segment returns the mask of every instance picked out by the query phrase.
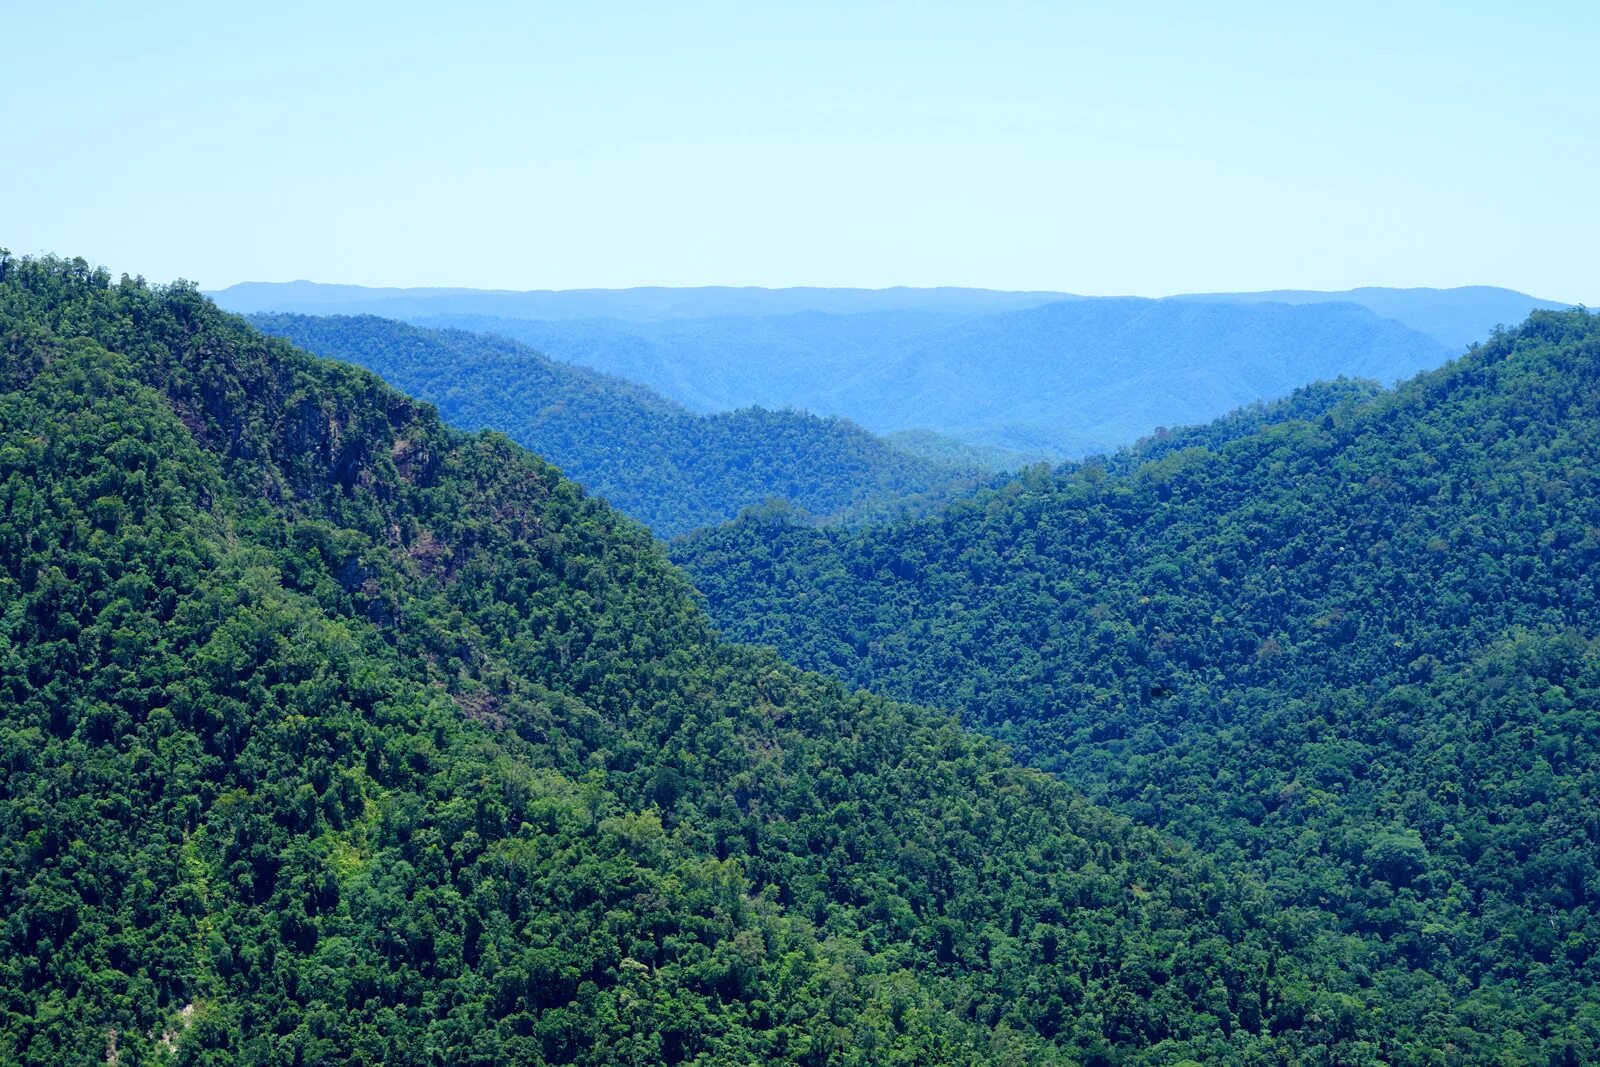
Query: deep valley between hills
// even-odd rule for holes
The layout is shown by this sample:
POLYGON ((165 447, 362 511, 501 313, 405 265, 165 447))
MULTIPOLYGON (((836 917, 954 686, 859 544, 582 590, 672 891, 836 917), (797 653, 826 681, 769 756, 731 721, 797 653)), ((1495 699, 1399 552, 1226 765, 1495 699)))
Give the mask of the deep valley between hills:
POLYGON ((1600 1049, 1600 317, 1482 292, 1402 300, 1391 293, 1099 303, 1028 294, 830 298, 840 305, 751 308, 696 290, 678 314, 585 304, 539 320, 479 296, 471 306, 347 307, 219 307, 191 285, 149 286, 71 259, 0 258, 0 1063, 235 1064, 1588 1064, 1600 1049), (816 362, 783 393, 749 353, 804 352, 816 362), (879 330, 921 320, 885 358, 833 374, 879 330), (952 367, 991 368, 981 396, 952 367))

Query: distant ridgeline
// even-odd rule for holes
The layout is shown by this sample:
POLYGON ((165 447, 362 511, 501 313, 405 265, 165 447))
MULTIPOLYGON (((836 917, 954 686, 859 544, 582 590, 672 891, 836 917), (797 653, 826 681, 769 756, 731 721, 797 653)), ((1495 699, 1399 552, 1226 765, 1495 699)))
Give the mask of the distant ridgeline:
MULTIPOLYGON (((1221 777, 1216 859, 1100 809, 937 712, 868 695, 716 637, 683 578, 647 533, 499 434, 466 434, 366 371, 313 357, 218 310, 192 288, 114 279, 82 262, 0 256, 0 1062, 26 1064, 1095 1064, 1593 1061, 1586 851, 1594 810, 1572 811, 1572 776, 1588 757, 1586 645, 1539 631, 1491 645, 1466 664, 1418 662, 1411 687, 1378 699, 1413 754, 1370 760, 1379 739, 1343 740, 1344 689, 1276 728, 1319 730, 1317 769, 1269 796, 1325 837, 1342 781, 1384 783, 1415 761, 1441 776, 1432 791, 1376 802, 1377 839, 1339 837, 1326 860, 1258 881, 1232 821, 1256 795, 1221 777), (1503 736, 1480 780, 1451 777, 1503 736), (1309 898, 1280 905, 1290 876, 1309 898)), ((1473 510, 1470 529, 1488 546, 1456 613, 1547 578, 1593 535, 1559 515, 1530 558, 1503 551, 1515 515, 1473 510)), ((1545 369, 1556 411, 1489 408, 1466 435, 1486 442, 1543 439, 1582 407, 1545 369)), ((1527 493, 1553 510, 1587 501, 1589 474, 1511 466, 1460 493, 1527 493)), ((1247 622, 1225 619, 1175 641, 1218 639, 1218 663, 1300 663, 1293 639, 1266 653, 1247 622)), ((1507 341, 1473 367, 1484 381, 1575 358, 1566 342, 1507 341)), ((1357 414, 1337 407, 1322 424, 1276 429, 1286 465, 1304 448, 1336 449, 1357 414)), ((1106 496, 1106 524, 1148 505, 1136 486, 1088 475, 1036 491, 1106 496)), ((1359 514, 1383 531, 1411 490, 1409 467, 1377 471, 1359 514)), ((1092 639, 1132 655, 1117 576, 1092 639)), ((1407 528, 1393 540, 1447 567, 1456 531, 1407 528)), ((1179 452, 1148 491, 1181 510, 1193 456, 1179 452)), ((1232 553, 1218 563, 1255 604, 1265 578, 1232 553)), ((1175 562, 1142 595, 1178 598, 1187 579, 1175 562)), ((1328 637, 1364 650, 1360 617, 1328 623, 1328 637)), ((1034 489, 990 497, 997 525, 1034 489)), ((1124 691, 1101 682, 1109 732, 1124 691)), ((1238 549, 1275 520, 1248 513, 1238 549)), ((1374 611, 1406 610, 1400 586, 1374 611)))
POLYGON ((1463 1028, 1427 1055, 1385 1048, 1355 1062, 1457 1063, 1504 1056, 1513 1063, 1600 1063, 1600 330, 1600 316, 1542 311, 1441 369, 1379 394, 1359 382, 1317 387, 1211 426, 1168 435, 1100 462, 1030 474, 924 519, 843 531, 807 530, 761 514, 693 537, 676 549, 724 632, 874 691, 947 707, 1108 806, 1191 842, 1196 849, 1262 880, 1285 924, 1333 915, 1340 933, 1317 949, 1358 963, 1393 1025, 1438 1008, 1463 1028))
POLYGON ((498 429, 559 467, 563 473, 666 537, 734 518, 743 508, 779 498, 818 518, 852 517, 924 507, 931 501, 974 486, 984 471, 974 457, 918 438, 908 443, 923 455, 889 444, 845 420, 754 408, 697 416, 645 387, 583 367, 552 361, 519 343, 495 336, 425 329, 376 317, 261 315, 251 318, 253 325, 322 356, 349 361, 377 372, 397 387, 438 406, 443 416, 466 429, 498 429))
POLYGON ((647 386, 697 412, 720 412, 756 405, 846 417, 873 432, 929 431, 999 453, 998 466, 1016 470, 1016 459, 1079 457, 1114 449, 1165 427, 1203 422, 1251 402, 1278 398, 1306 382, 1343 376, 1392 382, 1440 365, 1498 324, 1519 322, 1533 309, 1561 306, 1502 288, 1212 294, 1151 300, 975 290, 655 289, 512 293, 463 290, 380 290, 292 283, 239 285, 216 295, 224 305, 243 311, 364 312, 515 338, 559 359, 601 370, 647 386))

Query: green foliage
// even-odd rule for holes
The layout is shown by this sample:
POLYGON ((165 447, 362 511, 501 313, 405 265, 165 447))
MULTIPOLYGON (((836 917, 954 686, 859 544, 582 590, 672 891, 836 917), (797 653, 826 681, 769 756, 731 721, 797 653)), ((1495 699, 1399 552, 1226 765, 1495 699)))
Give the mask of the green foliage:
MULTIPOLYGON (((1373 947, 1341 936, 1307 907, 1275 913, 1259 885, 1101 809, 935 712, 859 693, 713 636, 683 579, 648 535, 497 434, 464 435, 365 372, 312 358, 219 312, 187 285, 154 288, 70 262, 0 259, 0 1063, 597 1064, 1282 1063, 1445 1062, 1418 1049, 1483 1038, 1535 1008, 1498 985, 1451 1011, 1453 992, 1422 974, 1411 992, 1440 1006, 1433 1014, 1390 1014, 1396 991, 1373 983, 1373 947)), ((1393 846, 1354 858, 1390 880, 1413 867, 1407 828, 1391 818, 1393 846)), ((1563 804, 1574 750, 1544 746, 1543 803, 1563 804)), ((1503 928, 1556 961, 1576 950, 1535 923, 1503 928)), ((1431 866, 1442 852, 1416 820, 1431 866)), ((1530 713, 1510 690, 1505 715, 1530 713)))
POLYGON ((847 421, 754 407, 713 415, 694 415, 646 388, 593 370, 547 359, 519 343, 496 336, 426 329, 376 317, 257 315, 251 323, 319 355, 363 365, 410 394, 438 405, 445 418, 462 427, 499 429, 664 538, 734 518, 741 509, 777 497, 822 518, 907 509, 971 486, 983 468, 966 457, 924 459, 892 446, 847 421))
POLYGON ((1273 408, 1157 439, 1101 462, 1031 472, 929 518, 850 531, 810 530, 756 513, 677 546, 723 631, 861 687, 964 711, 970 722, 1110 807, 1181 837, 1225 866, 1263 879, 1283 916, 1331 915, 1339 931, 1315 950, 1358 954, 1389 1026, 1428 1035, 1423 1045, 1381 1040, 1377 1057, 1394 1062, 1503 1057, 1506 1062, 1594 1063, 1600 1054, 1600 645, 1600 316, 1542 311, 1441 370, 1374 397, 1358 385, 1318 388, 1273 408))

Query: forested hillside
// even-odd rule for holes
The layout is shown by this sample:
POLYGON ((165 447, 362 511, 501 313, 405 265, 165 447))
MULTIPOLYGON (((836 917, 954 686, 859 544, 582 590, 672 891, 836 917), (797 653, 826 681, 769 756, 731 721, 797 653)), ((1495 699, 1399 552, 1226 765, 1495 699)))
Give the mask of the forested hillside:
MULTIPOLYGON (((157 289, 74 262, 0 256, 0 926, 0 1063, 451 1064, 1429 1063, 1514 1057, 1519 1049, 1591 1051, 1572 1026, 1535 1003, 1467 998, 1427 974, 1375 985, 1371 944, 1339 935, 1316 905, 1274 910, 1257 883, 1100 809, 935 712, 859 693, 713 636, 681 577, 648 534, 500 435, 463 433, 365 371, 318 359, 259 333, 183 285, 157 289)), ((1557 939, 1553 969, 1577 950, 1557 939)))
POLYGON ((557 466, 563 473, 666 537, 731 519, 745 507, 778 497, 819 518, 918 507, 928 499, 972 487, 983 469, 966 456, 930 460, 893 446, 845 420, 755 408, 698 416, 644 387, 582 367, 553 361, 515 341, 453 330, 430 330, 376 317, 258 315, 252 324, 317 354, 365 366, 412 395, 437 405, 445 419, 466 429, 496 428, 557 466))
POLYGON ((851 531, 807 531, 762 514, 696 537, 677 550, 725 631, 859 686, 952 708, 1102 802, 1261 876, 1281 908, 1325 910, 1372 949, 1363 964, 1377 988, 1402 991, 1433 980, 1441 1000, 1517 1035, 1513 1061, 1575 1063, 1600 1059, 1600 432, 1600 318, 1581 312, 1540 312, 1446 367, 1376 397, 1311 395, 1311 419, 1244 418, 1153 442, 1105 463, 1034 472, 928 519, 851 531))

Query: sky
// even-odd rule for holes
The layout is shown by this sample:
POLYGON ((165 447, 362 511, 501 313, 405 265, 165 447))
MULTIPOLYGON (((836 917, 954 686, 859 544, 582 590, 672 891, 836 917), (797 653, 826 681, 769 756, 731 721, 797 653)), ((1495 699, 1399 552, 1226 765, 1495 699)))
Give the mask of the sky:
POLYGON ((506 3, 42 4, 0 0, 7 70, 0 106, 0 244, 19 254, 58 252, 159 281, 183 276, 211 289, 250 279, 525 289, 657 285, 974 286, 1150 296, 1194 291, 1497 284, 1551 298, 1600 305, 1600 80, 1594 66, 1600 6, 1591 2, 1291 3, 506 3))

